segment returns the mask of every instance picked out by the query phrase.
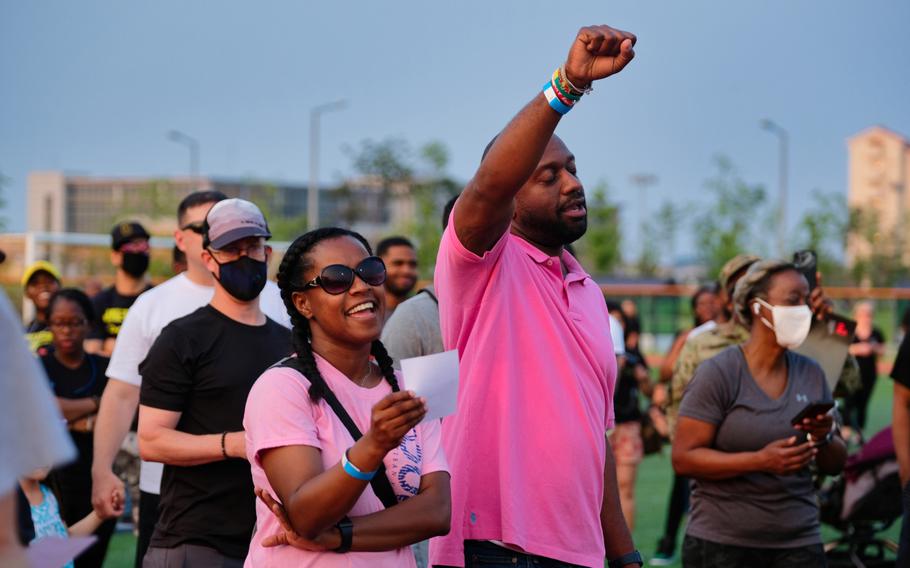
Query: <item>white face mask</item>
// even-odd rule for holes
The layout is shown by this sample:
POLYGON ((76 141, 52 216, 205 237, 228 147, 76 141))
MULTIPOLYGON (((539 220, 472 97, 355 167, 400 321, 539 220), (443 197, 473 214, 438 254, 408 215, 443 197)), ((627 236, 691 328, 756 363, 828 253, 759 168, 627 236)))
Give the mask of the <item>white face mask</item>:
POLYGON ((808 305, 792 306, 774 306, 759 298, 755 298, 754 312, 757 316, 760 312, 759 304, 763 305, 771 311, 774 323, 769 322, 765 317, 761 317, 761 322, 774 332, 779 345, 787 349, 793 349, 799 347, 805 340, 810 330, 812 321, 812 313, 808 305))

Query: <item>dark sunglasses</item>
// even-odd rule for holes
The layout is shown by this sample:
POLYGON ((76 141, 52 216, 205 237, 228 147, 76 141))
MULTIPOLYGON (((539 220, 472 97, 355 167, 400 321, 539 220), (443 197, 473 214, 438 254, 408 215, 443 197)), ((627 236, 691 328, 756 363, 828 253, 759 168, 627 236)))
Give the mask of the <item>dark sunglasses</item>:
POLYGON ((354 268, 339 264, 330 265, 324 268, 318 276, 304 285, 304 289, 320 287, 329 294, 337 295, 347 292, 353 284, 355 275, 371 286, 380 286, 386 281, 386 266, 380 257, 372 256, 364 259, 354 268))
POLYGON ((189 230, 199 235, 203 235, 205 231, 204 228, 204 220, 196 223, 190 223, 179 228, 182 230, 189 230))

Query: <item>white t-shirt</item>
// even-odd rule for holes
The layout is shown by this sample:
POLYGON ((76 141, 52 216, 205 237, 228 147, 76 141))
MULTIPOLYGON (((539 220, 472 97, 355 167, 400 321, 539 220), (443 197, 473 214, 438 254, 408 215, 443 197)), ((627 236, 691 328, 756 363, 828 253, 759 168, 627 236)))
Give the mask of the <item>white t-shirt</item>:
POLYGON ((40 362, 31 352, 25 340, 21 323, 5 294, 0 290, 0 494, 5 494, 15 487, 19 478, 36 469, 62 464, 76 457, 76 453, 65 426, 65 422, 54 400, 49 381, 40 362))
POLYGON ((609 319, 611 339, 613 344, 614 352, 617 356, 621 356, 625 355, 624 338, 624 332, 621 324, 613 315, 608 315, 609 319))
MULTIPOLYGON (((208 304, 214 294, 214 287, 196 284, 189 279, 184 272, 138 296, 129 310, 120 330, 107 371, 107 377, 140 387, 141 383, 139 367, 163 328, 172 321, 187 315, 208 304)), ((268 281, 260 296, 260 307, 267 316, 285 327, 291 328, 290 319, 280 297, 280 290, 274 282, 268 281)), ((141 461, 139 490, 159 495, 163 463, 141 461)))
POLYGON ((688 335, 686 341, 690 340, 705 332, 709 331, 717 327, 717 323, 713 320, 709 320, 691 330, 688 335))

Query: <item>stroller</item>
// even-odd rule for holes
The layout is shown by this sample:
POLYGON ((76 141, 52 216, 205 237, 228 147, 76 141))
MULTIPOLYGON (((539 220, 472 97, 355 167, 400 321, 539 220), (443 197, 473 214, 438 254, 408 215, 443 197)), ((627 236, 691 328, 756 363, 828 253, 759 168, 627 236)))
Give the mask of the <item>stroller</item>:
POLYGON ((824 544, 830 568, 845 566, 861 568, 893 567, 895 561, 884 558, 886 549, 896 554, 897 544, 878 535, 888 529, 902 514, 902 493, 891 430, 890 426, 869 439, 859 451, 848 458, 843 475, 833 480, 820 491, 821 522, 841 532, 835 540, 824 544))

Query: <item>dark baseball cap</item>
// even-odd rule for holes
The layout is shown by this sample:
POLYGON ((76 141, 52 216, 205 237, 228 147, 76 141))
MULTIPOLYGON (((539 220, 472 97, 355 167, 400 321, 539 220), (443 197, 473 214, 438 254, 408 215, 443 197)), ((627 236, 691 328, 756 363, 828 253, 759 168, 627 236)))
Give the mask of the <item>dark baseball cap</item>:
POLYGON ((131 241, 139 239, 146 240, 150 239, 150 235, 142 225, 135 221, 127 221, 115 225, 111 231, 112 245, 113 250, 119 250, 121 246, 131 241))
POLYGON ((203 246, 220 249, 231 243, 244 238, 253 237, 271 238, 271 234, 268 228, 265 218, 259 208, 252 202, 237 198, 232 198, 218 202, 211 208, 206 216, 203 239, 203 246))

